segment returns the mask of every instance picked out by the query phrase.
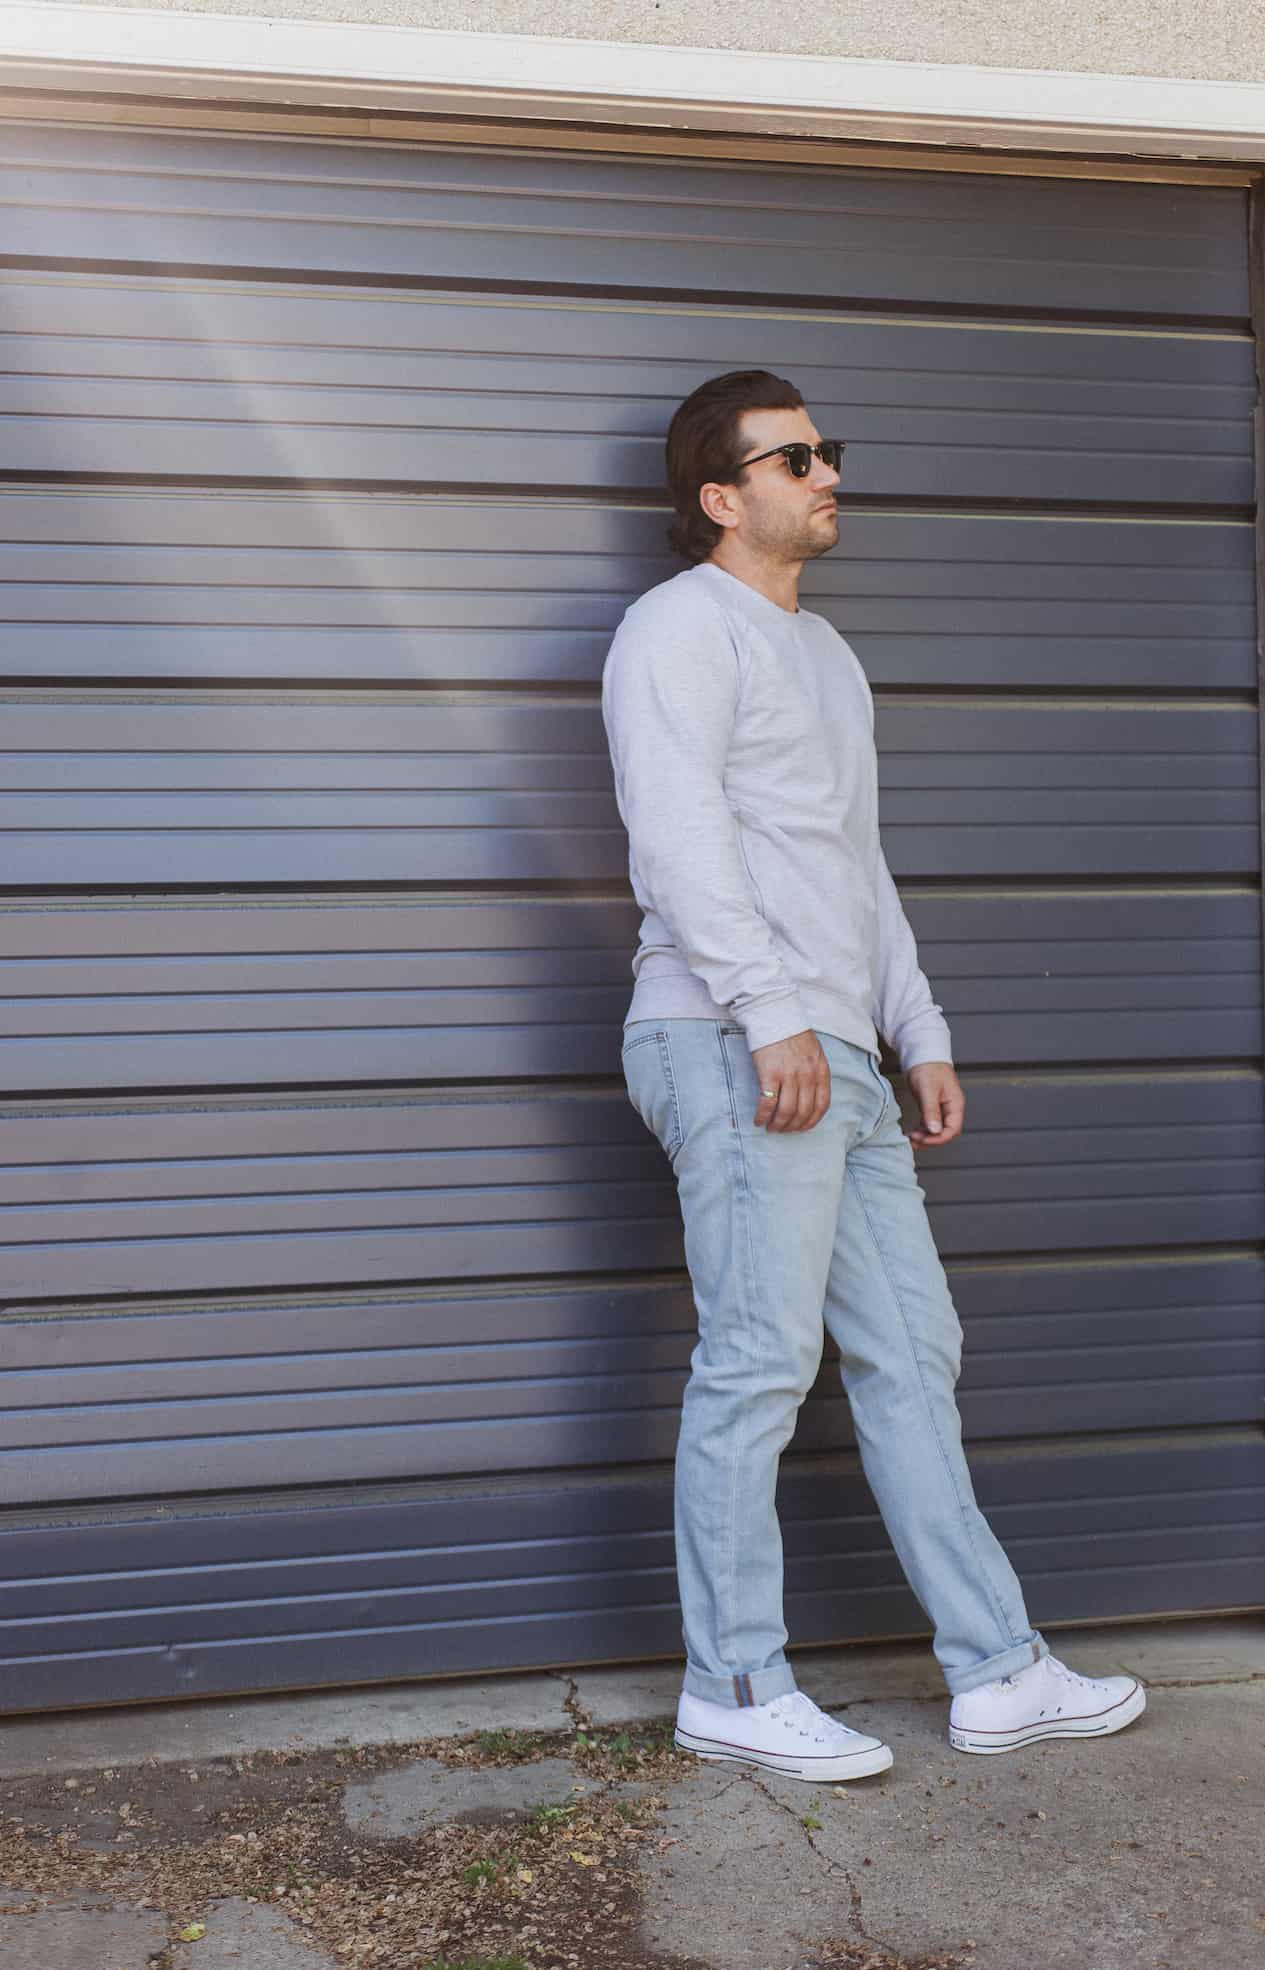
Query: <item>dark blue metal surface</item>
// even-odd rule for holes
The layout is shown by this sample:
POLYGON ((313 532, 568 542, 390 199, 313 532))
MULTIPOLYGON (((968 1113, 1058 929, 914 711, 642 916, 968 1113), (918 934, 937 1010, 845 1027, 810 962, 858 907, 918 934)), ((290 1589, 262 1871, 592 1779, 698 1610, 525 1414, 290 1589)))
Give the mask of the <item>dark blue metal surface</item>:
MULTIPOLYGON (((968 1336, 960 1399, 982 1499, 1043 1621, 1238 1606, 1265 1599, 1261 912, 1252 419, 1255 385, 1243 192, 1220 187, 557 157, 7 125, 4 254, 43 263, 4 274, 6 480, 0 487, 0 1403, 0 1575, 6 1580, 0 1706, 22 1709, 676 1653, 680 1639, 671 1551, 671 1459, 694 1322, 668 1166, 625 1100, 617 1054, 637 927, 596 697, 606 642, 628 599, 669 573, 658 458, 671 404, 715 370, 764 362, 800 380, 819 419, 850 437, 840 551, 810 569, 803 594, 853 641, 876 691, 883 833, 971 1098, 969 1133, 919 1170, 968 1336)), ((924 1631, 859 1474, 831 1347, 782 1474, 793 1640, 924 1631)))

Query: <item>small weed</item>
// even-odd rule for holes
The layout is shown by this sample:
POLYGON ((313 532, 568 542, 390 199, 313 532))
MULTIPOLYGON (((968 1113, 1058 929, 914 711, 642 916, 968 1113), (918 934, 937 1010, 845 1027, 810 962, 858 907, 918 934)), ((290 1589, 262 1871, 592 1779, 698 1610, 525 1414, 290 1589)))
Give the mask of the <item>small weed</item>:
POLYGON ((484 1859, 473 1863, 463 1870, 463 1878, 472 1885, 476 1885, 480 1880, 495 1880, 498 1870, 496 1864, 491 1861, 484 1859))
POLYGON ((632 1739, 628 1731, 624 1730, 609 1740, 607 1748, 610 1755, 618 1766, 622 1767, 634 1761, 635 1755, 632 1739))
POLYGON ((576 1732, 574 1740, 577 1747, 587 1750, 606 1753, 618 1767, 623 1768, 636 1761, 637 1751, 630 1733, 626 1728, 605 1740, 581 1729, 576 1732))
POLYGON ((603 1755, 618 1772, 625 1772, 664 1752, 676 1754, 673 1721, 641 1727, 621 1728, 604 1737, 591 1730, 577 1727, 573 1739, 574 1747, 583 1752, 603 1755))
POLYGON ((517 1759, 527 1758, 535 1747, 536 1740, 534 1734, 506 1728, 479 1730, 477 1737, 479 1749, 487 1756, 511 1756, 517 1759))
POLYGON ((528 1825, 531 1830, 541 1832, 567 1821, 577 1810, 575 1804, 550 1804, 542 1803, 533 1808, 528 1816, 528 1825))
POLYGON ((528 1970, 528 1966, 520 1956, 508 1957, 465 1959, 458 1963, 445 1960, 434 1960, 418 1966, 418 1970, 528 1970))
POLYGON ((809 1812, 801 1816, 801 1822, 807 1830, 820 1830, 824 1824, 821 1820, 809 1812))

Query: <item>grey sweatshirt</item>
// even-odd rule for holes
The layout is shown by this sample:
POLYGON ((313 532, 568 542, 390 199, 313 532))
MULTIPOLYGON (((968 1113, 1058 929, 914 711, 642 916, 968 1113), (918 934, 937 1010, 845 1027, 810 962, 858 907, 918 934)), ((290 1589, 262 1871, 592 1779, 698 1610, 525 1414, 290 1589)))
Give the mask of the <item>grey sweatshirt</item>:
POLYGON ((674 1017, 724 1019, 741 1024, 751 1050, 813 1027, 877 1052, 880 1033, 895 1050, 903 1071, 923 1061, 952 1061, 949 1028, 918 964, 916 945, 879 842, 873 700, 865 673, 850 646, 823 617, 806 609, 789 612, 709 561, 651 588, 626 610, 603 667, 602 713, 612 758, 618 807, 629 837, 630 884, 644 915, 632 968, 635 984, 625 1021, 674 1017))

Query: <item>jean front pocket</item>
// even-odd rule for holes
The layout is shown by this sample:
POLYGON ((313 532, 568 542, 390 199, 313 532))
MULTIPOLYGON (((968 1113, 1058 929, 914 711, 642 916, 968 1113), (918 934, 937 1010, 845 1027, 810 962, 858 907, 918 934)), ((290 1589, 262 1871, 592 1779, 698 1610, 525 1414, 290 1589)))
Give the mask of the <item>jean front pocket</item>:
POLYGON ((621 1051, 621 1060, 630 1101, 645 1124, 659 1140, 670 1159, 674 1158, 681 1145, 682 1133, 676 1083, 668 1034, 663 1027, 647 1024, 644 1030, 638 1030, 639 1022, 629 1029, 629 1036, 621 1051))
POLYGON ((875 1126, 877 1128, 888 1119, 889 1115, 899 1115, 899 1108, 894 1089, 889 1079, 882 1073, 877 1056, 871 1053, 867 1055, 872 1073, 881 1091, 883 1104, 875 1126))

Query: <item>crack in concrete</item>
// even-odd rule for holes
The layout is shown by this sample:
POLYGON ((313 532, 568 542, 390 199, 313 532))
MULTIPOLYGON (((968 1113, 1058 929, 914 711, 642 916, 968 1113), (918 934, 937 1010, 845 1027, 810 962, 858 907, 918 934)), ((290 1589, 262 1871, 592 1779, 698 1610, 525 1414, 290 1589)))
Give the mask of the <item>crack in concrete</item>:
POLYGON ((1133 1676, 1149 1690, 1155 1689, 1216 1687, 1261 1681, 1265 1681, 1265 1671, 1250 1671, 1222 1676, 1182 1678, 1178 1677, 1163 1678, 1157 1677, 1145 1678, 1141 1672, 1126 1664, 1122 1664, 1122 1672, 1133 1676))
POLYGON ((737 1784, 741 1783, 752 1775, 748 1770, 740 1770, 723 1786, 713 1795, 712 1803, 724 1797, 737 1784))
POLYGON ((881 1950, 891 1958, 893 1966, 906 1964, 904 1951, 895 1943, 871 1933, 863 1920, 863 1902, 860 1889, 851 1871, 841 1863, 835 1861, 818 1847, 812 1836, 812 1829, 804 1826, 801 1818, 792 1807, 776 1797, 761 1780, 757 1769, 746 1774, 765 1797, 796 1820, 816 1858, 824 1864, 829 1873, 841 1876, 848 1886, 850 1899, 849 1920, 856 1934, 869 1948, 881 1950))
POLYGON ((576 1729, 588 1731, 596 1728, 590 1713, 581 1702, 576 1677, 564 1672, 548 1672, 558 1680, 564 1681, 567 1688, 567 1695, 562 1699, 561 1707, 570 1718, 576 1729))
POLYGON ((805 1825, 801 1816, 792 1807, 772 1793, 760 1776, 757 1768, 747 1774, 750 1780, 770 1801, 794 1820, 817 1859, 823 1863, 829 1873, 841 1876, 848 1887, 850 1900, 849 1918, 858 1935, 868 1943, 879 1940, 869 1936, 862 1918, 862 1896, 858 1885, 850 1870, 821 1850, 813 1838, 812 1829, 805 1825))

